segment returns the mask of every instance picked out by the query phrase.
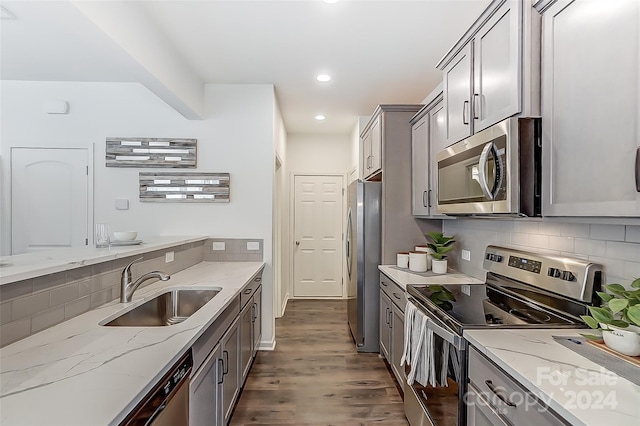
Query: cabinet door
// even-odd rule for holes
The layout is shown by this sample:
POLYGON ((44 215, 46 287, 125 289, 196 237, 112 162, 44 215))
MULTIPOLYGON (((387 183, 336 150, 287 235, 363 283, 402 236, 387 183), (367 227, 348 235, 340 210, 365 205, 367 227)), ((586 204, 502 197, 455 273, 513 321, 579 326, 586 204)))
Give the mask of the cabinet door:
POLYGON ((365 179, 371 174, 371 130, 369 129, 363 136, 362 140, 363 158, 362 174, 362 178, 365 179))
POLYGON ((476 133, 502 120, 520 112, 521 98, 520 82, 522 47, 520 25, 522 13, 522 1, 506 1, 483 26, 475 37, 473 51, 474 73, 473 113, 474 119, 473 132, 476 133))
POLYGON ((370 174, 374 174, 381 170, 382 166, 382 117, 380 114, 375 120, 371 127, 370 133, 371 135, 371 167, 370 174))
POLYGON ((446 120, 443 100, 441 101, 430 111, 429 118, 429 161, 430 183, 429 187, 430 191, 429 196, 430 215, 433 217, 448 217, 437 212, 438 180, 438 176, 437 153, 443 150, 447 147, 446 134, 446 120))
POLYGON ((224 424, 228 423, 236 400, 238 396, 240 387, 239 350, 240 331, 239 328, 239 319, 236 319, 221 339, 221 358, 223 367, 222 388, 222 410, 224 417, 224 424))
POLYGON ((443 79, 444 104, 446 121, 445 125, 447 146, 459 141, 466 137, 470 136, 472 132, 472 127, 470 123, 471 113, 472 77, 472 44, 470 43, 461 50, 444 70, 443 79))
POLYGON ((428 138, 429 134, 429 115, 426 115, 412 125, 412 214, 415 216, 429 216, 429 142, 428 138))
POLYGON ((392 304, 391 339, 391 343, 390 347, 391 351, 391 359, 390 364, 393 371, 400 386, 404 387, 405 380, 404 375, 404 368, 399 365, 404 351, 404 313, 394 304, 392 304))
POLYGON ((391 316, 392 312, 391 309, 391 302, 387 295, 381 290, 380 295, 380 353, 391 363, 390 352, 391 343, 390 338, 391 316))
POLYGON ((213 426, 222 425, 221 411, 220 404, 222 371, 221 347, 219 343, 207 357, 198 371, 194 373, 190 381, 189 412, 189 425, 194 426, 213 426))
POLYGON ((543 216, 640 216, 640 164, 640 137, 639 133, 640 101, 640 2, 636 0, 622 0, 614 2, 586 0, 576 1, 560 0, 543 12, 542 60, 543 160, 543 216))
POLYGON ((252 300, 250 300, 241 311, 240 316, 240 360, 241 372, 242 374, 240 383, 243 385, 251 365, 252 355, 252 348, 253 342, 252 338, 253 330, 253 316, 254 306, 252 300))
POLYGON ((256 357, 255 356, 260 343, 261 337, 261 328, 262 320, 261 322, 262 302, 261 298, 262 292, 262 288, 260 285, 254 294, 253 299, 253 338, 252 357, 256 357))

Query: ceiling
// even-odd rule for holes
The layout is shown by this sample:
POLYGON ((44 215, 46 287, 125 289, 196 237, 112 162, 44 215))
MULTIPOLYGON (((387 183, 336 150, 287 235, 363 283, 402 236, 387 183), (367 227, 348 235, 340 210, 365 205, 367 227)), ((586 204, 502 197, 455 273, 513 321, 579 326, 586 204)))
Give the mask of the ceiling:
POLYGON ((171 53, 171 64, 182 69, 174 70, 173 78, 190 79, 201 84, 273 84, 288 133, 351 133, 358 117, 370 115, 378 103, 420 103, 441 80, 441 74, 434 66, 488 5, 491 0, 453 0, 373 1, 343 0, 331 5, 319 0, 271 1, 172 0, 127 2, 128 8, 135 4, 136 9, 116 9, 117 1, 2 1, 2 6, 16 17, 0 20, 0 78, 11 80, 73 81, 145 81, 141 66, 147 58, 144 49, 133 50, 118 36, 124 34, 134 38, 137 28, 149 30, 159 48, 147 47, 150 54, 171 53), (334 77, 330 83, 318 83, 314 77, 322 72, 334 77), (91 20, 85 8, 101 6, 112 9, 97 9, 91 20), (316 114, 326 115, 326 120, 320 122, 313 119, 316 114))

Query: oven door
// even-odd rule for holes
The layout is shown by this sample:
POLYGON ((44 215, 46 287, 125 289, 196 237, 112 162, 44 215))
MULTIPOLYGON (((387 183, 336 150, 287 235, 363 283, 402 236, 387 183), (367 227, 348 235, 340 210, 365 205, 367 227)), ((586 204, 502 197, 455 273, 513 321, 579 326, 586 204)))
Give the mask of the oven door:
MULTIPOLYGON (((438 379, 435 386, 428 384, 424 386, 416 382, 411 385, 405 384, 405 397, 404 402, 405 414, 411 426, 423 426, 427 425, 438 426, 457 426, 465 422, 465 407, 462 403, 467 379, 467 343, 461 336, 448 329, 442 322, 423 308, 418 302, 411 298, 411 302, 419 307, 420 311, 429 318, 428 327, 433 333, 433 353, 435 357, 436 375, 438 379), (442 369, 446 369, 446 377, 441 377, 442 369)), ((409 374, 409 368, 405 367, 407 375, 409 374)))
POLYGON ((511 182, 517 175, 518 165, 510 162, 512 156, 517 157, 517 145, 517 119, 508 119, 451 146, 437 154, 438 192, 437 208, 439 213, 452 214, 473 214, 516 213, 518 203, 514 204, 513 195, 510 191, 513 184, 517 186, 517 182, 511 182), (510 143, 512 139, 516 140, 515 144, 510 143))

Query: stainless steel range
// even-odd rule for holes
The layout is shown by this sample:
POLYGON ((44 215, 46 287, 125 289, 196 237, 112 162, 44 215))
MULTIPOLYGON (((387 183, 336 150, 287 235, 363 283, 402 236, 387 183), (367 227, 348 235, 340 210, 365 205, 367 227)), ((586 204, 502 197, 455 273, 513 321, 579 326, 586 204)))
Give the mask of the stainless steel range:
POLYGON ((427 327, 430 333, 430 363, 443 369, 436 374, 440 379, 432 380, 425 386, 417 382, 405 386, 405 412, 412 426, 433 425, 466 425, 466 411, 464 401, 467 379, 467 343, 463 336, 464 330, 483 328, 580 328, 585 326, 579 316, 587 313, 587 307, 598 300, 594 293, 601 288, 601 266, 584 260, 533 253, 491 245, 486 248, 483 266, 487 272, 486 285, 407 285, 408 301, 415 305, 419 313, 427 318, 427 327))

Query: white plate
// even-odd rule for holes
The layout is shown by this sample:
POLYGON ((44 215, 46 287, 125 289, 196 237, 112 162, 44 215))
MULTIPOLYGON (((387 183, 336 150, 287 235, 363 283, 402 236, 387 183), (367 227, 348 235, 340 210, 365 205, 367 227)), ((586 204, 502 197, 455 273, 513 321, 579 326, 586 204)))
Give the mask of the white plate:
POLYGON ((138 245, 142 244, 142 240, 119 241, 117 241, 116 239, 115 241, 111 241, 110 244, 112 246, 125 246, 138 245))

